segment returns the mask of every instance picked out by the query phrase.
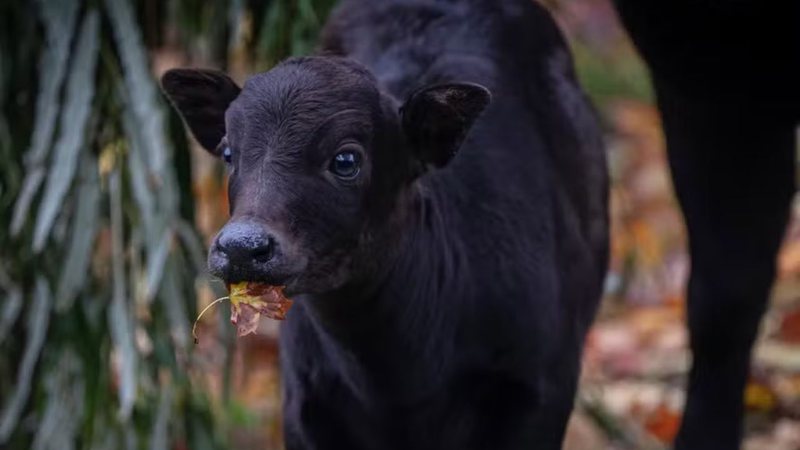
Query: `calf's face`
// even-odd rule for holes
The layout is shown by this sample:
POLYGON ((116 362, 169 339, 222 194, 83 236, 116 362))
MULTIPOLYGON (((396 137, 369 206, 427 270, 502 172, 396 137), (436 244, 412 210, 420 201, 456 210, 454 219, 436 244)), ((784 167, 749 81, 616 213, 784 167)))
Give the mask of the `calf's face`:
POLYGON ((399 109, 398 102, 381 91, 373 76, 364 68, 348 59, 329 57, 292 58, 269 71, 250 78, 241 89, 222 72, 174 68, 162 77, 163 88, 201 145, 227 163, 229 174, 230 219, 215 238, 209 253, 209 270, 227 282, 257 281, 273 285, 285 285, 287 295, 333 291, 360 277, 377 259, 393 233, 386 232, 404 215, 414 180, 427 169, 444 166, 456 152, 473 121, 490 100, 488 90, 473 84, 457 83, 427 87, 413 93, 399 109))

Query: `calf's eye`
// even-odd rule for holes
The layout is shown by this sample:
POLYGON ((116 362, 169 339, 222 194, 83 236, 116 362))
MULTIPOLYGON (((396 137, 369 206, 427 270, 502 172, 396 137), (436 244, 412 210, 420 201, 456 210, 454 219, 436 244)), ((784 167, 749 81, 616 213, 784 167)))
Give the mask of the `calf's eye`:
POLYGON ((356 177, 360 171, 361 157, 360 152, 349 150, 345 150, 336 154, 329 164, 329 171, 338 177, 344 179, 352 179, 356 177))
POLYGON ((223 149, 222 156, 222 157, 226 164, 231 164, 232 160, 232 153, 230 147, 226 145, 223 149))

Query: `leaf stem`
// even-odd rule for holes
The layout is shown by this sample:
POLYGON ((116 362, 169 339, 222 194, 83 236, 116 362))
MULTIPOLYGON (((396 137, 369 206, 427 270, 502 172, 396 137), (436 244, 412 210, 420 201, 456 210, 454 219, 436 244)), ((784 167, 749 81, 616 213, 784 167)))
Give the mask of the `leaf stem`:
POLYGON ((230 298, 229 296, 225 296, 219 298, 212 302, 203 309, 198 315, 193 325, 192 330, 192 335, 194 339, 194 343, 197 344, 198 340, 196 333, 196 328, 199 321, 208 309, 209 309, 216 304, 220 302, 225 300, 229 300, 230 298))

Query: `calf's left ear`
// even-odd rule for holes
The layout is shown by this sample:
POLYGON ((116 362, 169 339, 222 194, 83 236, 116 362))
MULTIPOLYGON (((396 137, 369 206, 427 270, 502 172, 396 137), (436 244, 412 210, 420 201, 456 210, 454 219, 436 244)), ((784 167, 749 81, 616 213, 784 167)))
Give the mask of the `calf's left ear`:
POLYGON ((473 123, 491 100, 491 94, 485 87, 471 83, 450 83, 425 87, 411 94, 401 109, 401 117, 403 130, 414 152, 424 163, 439 167, 444 166, 457 152, 473 123))

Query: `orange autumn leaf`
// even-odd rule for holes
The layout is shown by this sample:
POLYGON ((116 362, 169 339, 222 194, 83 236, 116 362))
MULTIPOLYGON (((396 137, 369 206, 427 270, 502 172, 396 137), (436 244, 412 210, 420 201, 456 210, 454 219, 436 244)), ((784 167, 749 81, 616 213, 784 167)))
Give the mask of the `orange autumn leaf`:
POLYGON ((751 381, 746 385, 744 396, 745 405, 749 410, 762 411, 764 412, 773 410, 777 404, 777 398, 774 392, 766 385, 755 381, 751 381))
POLYGON ((201 311, 195 321, 192 332, 196 344, 198 340, 196 330, 198 322, 205 312, 219 302, 227 300, 231 301, 231 323, 237 327, 237 336, 241 337, 253 333, 257 330, 260 318, 262 314, 267 317, 276 320, 284 320, 286 315, 292 304, 290 300, 283 295, 283 287, 254 282, 240 282, 228 285, 230 295, 213 301, 201 311))
POLYGON ((663 443, 669 443, 673 441, 678 431, 680 425, 681 417, 678 413, 672 410, 662 403, 652 412, 648 416, 644 424, 645 429, 653 436, 663 443))
POLYGON ((231 306, 231 323, 237 326, 237 334, 239 337, 256 332, 261 314, 275 320, 283 320, 293 303, 283 295, 283 287, 266 285, 262 283, 250 282, 241 282, 229 285, 231 306))

